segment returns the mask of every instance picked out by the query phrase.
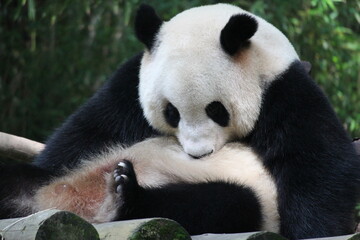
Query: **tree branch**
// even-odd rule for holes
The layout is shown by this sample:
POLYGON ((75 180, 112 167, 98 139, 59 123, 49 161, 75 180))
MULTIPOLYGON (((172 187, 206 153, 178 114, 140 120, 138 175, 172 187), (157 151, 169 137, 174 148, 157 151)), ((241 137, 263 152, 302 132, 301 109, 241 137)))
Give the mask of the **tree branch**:
POLYGON ((30 161, 43 150, 45 145, 41 143, 24 138, 0 132, 0 156, 5 157, 16 160, 25 161, 30 161))

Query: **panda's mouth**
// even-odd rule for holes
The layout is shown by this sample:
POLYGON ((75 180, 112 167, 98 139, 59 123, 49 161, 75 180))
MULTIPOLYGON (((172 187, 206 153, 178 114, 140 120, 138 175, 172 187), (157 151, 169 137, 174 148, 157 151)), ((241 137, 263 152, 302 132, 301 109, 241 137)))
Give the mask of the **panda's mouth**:
POLYGON ((213 152, 213 150, 212 150, 208 153, 204 154, 200 156, 196 156, 189 154, 188 155, 194 159, 200 159, 207 156, 211 155, 213 152))

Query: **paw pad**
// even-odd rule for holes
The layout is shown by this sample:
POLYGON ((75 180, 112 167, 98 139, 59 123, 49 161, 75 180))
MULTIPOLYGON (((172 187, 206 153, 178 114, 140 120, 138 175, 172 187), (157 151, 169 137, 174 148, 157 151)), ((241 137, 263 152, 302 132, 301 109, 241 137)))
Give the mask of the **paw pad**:
POLYGON ((134 170, 132 165, 130 161, 126 160, 124 160, 120 162, 119 161, 118 165, 114 171, 113 177, 114 177, 115 188, 115 192, 118 194, 122 195, 125 199, 127 195, 131 195, 131 192, 134 192, 138 186, 134 170))

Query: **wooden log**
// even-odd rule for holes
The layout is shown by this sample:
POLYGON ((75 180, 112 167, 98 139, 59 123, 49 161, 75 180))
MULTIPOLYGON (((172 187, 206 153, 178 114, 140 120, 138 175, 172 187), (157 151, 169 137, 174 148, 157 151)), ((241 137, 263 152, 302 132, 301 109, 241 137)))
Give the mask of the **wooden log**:
POLYGON ((24 138, 0 132, 0 156, 6 157, 12 159, 23 161, 30 161, 44 149, 44 144, 24 138))
POLYGON ((125 221, 121 221, 99 224, 94 224, 94 226, 99 233, 100 239, 105 240, 117 240, 119 239, 136 240, 191 240, 191 238, 187 231, 180 225, 176 222, 172 220, 168 219, 160 218, 154 218, 152 219, 142 219, 125 221))
POLYGON ((360 240, 360 233, 355 233, 357 234, 349 235, 349 239, 348 237, 347 240, 360 240))
POLYGON ((356 233, 356 234, 347 235, 331 237, 321 238, 316 238, 306 239, 309 240, 360 240, 360 233, 356 233))
MULTIPOLYGON (((205 234, 196 236, 192 236, 192 240, 283 240, 287 239, 281 236, 281 235, 269 232, 256 232, 252 233, 248 233, 228 234, 205 234)), ((305 239, 308 240, 360 240, 360 233, 348 235, 341 236, 329 237, 325 238, 321 238, 305 239)))
POLYGON ((172 220, 159 218, 112 222, 92 225, 76 215, 70 212, 55 210, 45 210, 23 218, 0 220, 0 239, 13 240, 63 240, 75 240, 79 239, 94 240, 116 240, 120 239, 135 240, 155 240, 159 239, 164 240, 192 240, 187 231, 179 224, 172 220))
POLYGON ((93 240, 100 240, 99 235, 93 226, 75 214, 69 212, 56 210, 45 210, 28 216, 23 218, 19 218, 3 220, 0 220, 0 233, 1 239, 12 240, 76 240, 80 239, 93 240))
MULTIPOLYGON (((0 240, 16 240, 20 239, 25 240, 75 240, 79 239, 94 240, 116 240, 120 239, 133 240, 211 240, 287 240, 279 234, 268 232, 260 232, 229 234, 206 234, 190 237, 186 230, 177 223, 171 220, 159 218, 112 222, 92 225, 76 215, 70 212, 55 210, 47 210, 22 218, 0 220, 0 240)), ((360 233, 350 235, 331 237, 327 238, 307 239, 308 240, 360 240, 360 233)))
POLYGON ((192 236, 192 240, 286 240, 286 238, 278 234, 270 232, 263 231, 261 232, 242 233, 234 234, 206 234, 194 236, 192 236))

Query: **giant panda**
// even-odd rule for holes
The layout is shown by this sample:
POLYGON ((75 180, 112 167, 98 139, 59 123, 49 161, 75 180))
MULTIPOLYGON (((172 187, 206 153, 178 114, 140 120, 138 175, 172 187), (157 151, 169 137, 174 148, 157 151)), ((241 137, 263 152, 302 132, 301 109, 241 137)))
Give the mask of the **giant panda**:
MULTIPOLYGON (((294 239, 347 234, 353 232, 354 222, 353 212, 358 196, 360 164, 348 137, 323 93, 306 72, 292 46, 282 33, 264 20, 239 8, 224 3, 195 8, 182 12, 167 22, 163 22, 149 6, 143 5, 139 10, 136 20, 136 34, 146 47, 145 52, 126 63, 100 91, 64 123, 49 140, 46 148, 32 166, 21 166, 1 172, 13 179, 7 181, 7 193, 15 190, 38 200, 38 184, 49 184, 49 179, 63 175, 68 176, 68 172, 60 170, 65 167, 75 172, 80 171, 81 159, 87 158, 92 154, 100 154, 109 144, 118 143, 132 144, 151 136, 164 135, 175 135, 189 161, 205 161, 222 152, 230 141, 250 149, 273 179, 277 192, 276 203, 280 219, 279 230, 282 235, 294 239), (16 182, 13 176, 20 173, 16 182)), ((195 203, 187 203, 186 207, 211 215, 207 203, 217 208, 227 201, 229 192, 221 184, 237 188, 239 184, 230 184, 221 179, 220 187, 212 181, 203 184, 203 181, 186 183, 187 189, 182 196, 196 196, 195 203), (200 187, 216 194, 216 202, 208 201, 209 194, 197 195, 200 187)), ((118 174, 119 169, 115 170, 115 179, 107 185, 116 185, 115 190, 132 199, 141 190, 133 179, 141 179, 141 171, 132 173, 131 161, 121 164, 123 169, 128 169, 128 174, 118 174), (132 179, 128 188, 127 180, 132 179)), ((121 204, 122 198, 110 191, 104 208, 120 206, 115 218, 124 219, 131 210, 141 211, 142 205, 121 204)), ((160 201, 169 191, 166 187, 154 188, 151 195, 160 201)), ((176 211, 176 207, 168 207, 165 213, 176 211)), ((34 203, 29 201, 28 208, 32 208, 34 203)), ((183 186, 181 182, 170 186, 183 186)), ((12 211, 5 207, 1 212, 12 211)), ((234 209, 240 205, 232 204, 234 209)))
POLYGON ((350 139, 343 128, 324 94, 307 73, 290 42, 279 30, 264 20, 239 8, 225 4, 218 4, 195 8, 182 12, 167 22, 163 22, 151 7, 142 7, 135 25, 138 38, 145 44, 146 50, 141 60, 139 92, 140 101, 146 118, 151 125, 160 132, 176 136, 186 153, 196 159, 215 153, 230 141, 238 141, 250 147, 262 160, 264 166, 274 178, 278 193, 278 209, 280 217, 280 231, 284 236, 294 239, 331 236, 352 233, 354 225, 354 208, 359 197, 360 162, 355 153, 350 139))

